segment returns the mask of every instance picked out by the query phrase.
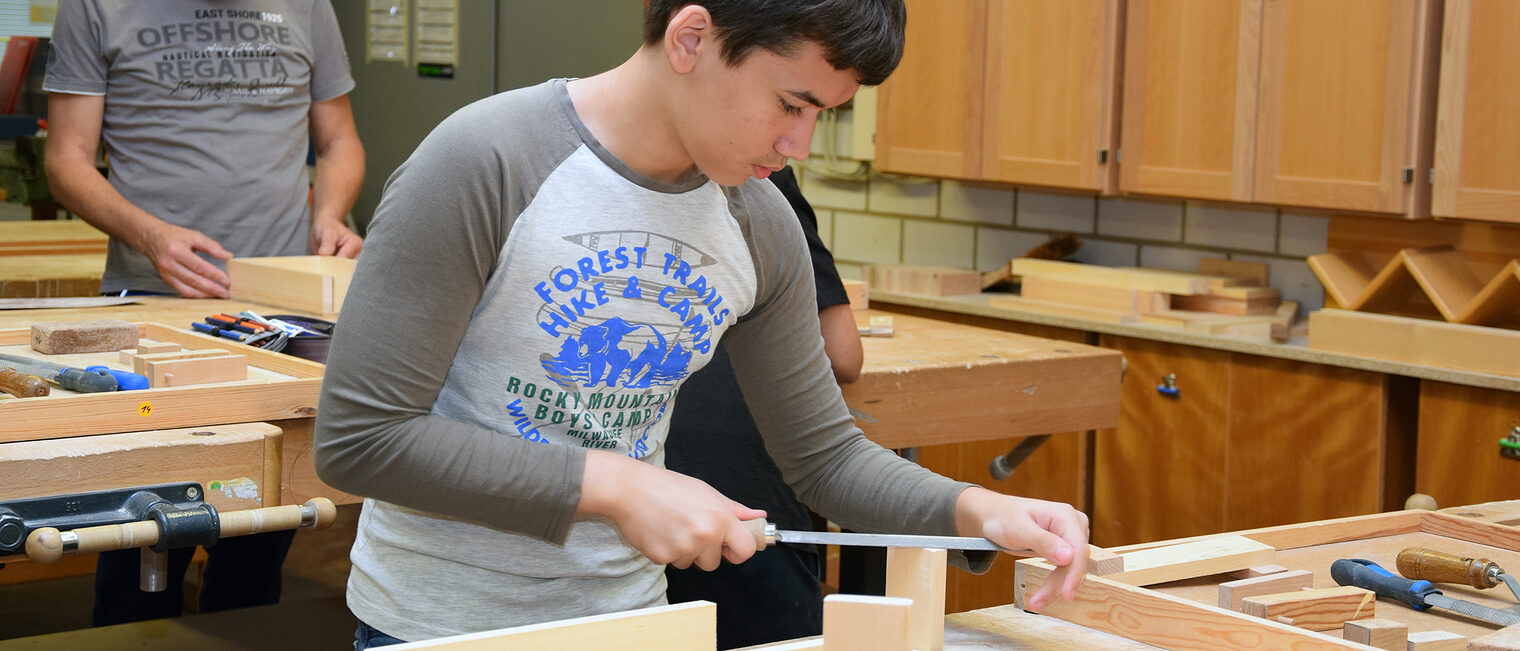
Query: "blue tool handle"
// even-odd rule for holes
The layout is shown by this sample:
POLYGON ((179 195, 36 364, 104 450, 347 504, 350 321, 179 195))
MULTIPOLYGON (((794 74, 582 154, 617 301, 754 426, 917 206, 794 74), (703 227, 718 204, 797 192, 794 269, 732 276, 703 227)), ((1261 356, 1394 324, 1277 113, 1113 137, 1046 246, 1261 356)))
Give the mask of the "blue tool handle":
POLYGON ((111 369, 101 365, 86 367, 85 371, 109 373, 117 381, 117 390, 123 391, 147 389, 150 385, 149 379, 142 375, 130 372, 111 369))
POLYGON ((1433 594, 1442 594, 1429 581, 1421 580, 1415 581, 1394 574, 1374 562, 1364 559, 1338 559, 1332 564, 1331 575, 1337 584, 1344 586, 1354 586, 1372 591, 1379 596, 1406 604, 1416 610, 1424 610, 1430 607, 1425 600, 1426 596, 1433 594))
POLYGON ((76 368, 65 368, 56 375, 54 379, 62 388, 81 393, 90 393, 116 391, 118 387, 116 379, 108 373, 96 371, 88 371, 76 368))
POLYGON ((235 332, 209 324, 200 322, 192 322, 191 327, 196 330, 234 340, 241 342, 243 340, 243 336, 235 332))

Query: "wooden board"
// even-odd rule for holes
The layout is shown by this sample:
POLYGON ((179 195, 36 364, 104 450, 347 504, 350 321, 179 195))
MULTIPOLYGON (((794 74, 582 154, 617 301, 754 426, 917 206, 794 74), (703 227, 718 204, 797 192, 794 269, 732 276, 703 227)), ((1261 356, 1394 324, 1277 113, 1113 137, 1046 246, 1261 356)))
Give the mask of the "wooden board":
POLYGON ((27 298, 90 297, 98 295, 105 266, 105 253, 86 254, 12 255, 0 254, 0 298, 27 298))
POLYGON ((1049 315, 1078 318, 1103 322, 1127 324, 1143 320, 1144 316, 1136 313, 1074 304, 1031 299, 1020 296, 1000 296, 988 295, 987 304, 994 307, 1032 312, 1049 315))
POLYGON ((923 294, 933 296, 949 296, 981 293, 982 275, 973 270, 955 268, 898 264, 872 264, 862 267, 863 278, 869 286, 885 291, 923 294))
POLYGON ((863 338, 865 362, 860 379, 842 388, 847 404, 869 417, 856 420, 868 438, 890 449, 1086 430, 1110 426, 1117 422, 1121 354, 1096 347, 896 314, 892 338, 863 338))
POLYGON ((329 256, 283 256, 256 258, 235 258, 227 263, 227 270, 230 281, 229 291, 231 298, 327 315, 338 314, 355 268, 356 260, 329 256))
POLYGON ((1241 610, 1247 614, 1316 631, 1341 630, 1346 622, 1359 619, 1373 619, 1376 611, 1376 595, 1369 590, 1352 586, 1338 586, 1333 588, 1322 588, 1248 597, 1243 600, 1241 610))
POLYGON ((445 649, 449 651, 494 651, 502 649, 517 651, 566 651, 576 649, 616 648, 623 651, 711 651, 716 648, 716 606, 710 602, 697 601, 651 608, 537 624, 492 631, 447 637, 389 647, 398 651, 417 649, 445 649))
POLYGON ((1219 536, 1208 539, 1123 554, 1125 571, 1105 576, 1110 580, 1131 585, 1148 585, 1232 571, 1272 562, 1276 550, 1270 546, 1240 536, 1219 536))
POLYGON ((0 221, 0 257, 13 256, 99 254, 105 254, 108 241, 107 235, 85 222, 74 220, 53 221, 0 221))
POLYGON ((1119 288, 1164 292, 1170 294, 1191 295, 1208 293, 1210 286, 1235 286, 1240 284, 1239 280, 1222 276, 1212 276, 1157 269, 1110 267, 1025 258, 1018 258, 1011 262, 1013 273, 1026 277, 1039 276, 1119 288))
MULTIPOLYGON (((0 400, 0 442, 54 438, 81 435, 310 417, 314 416, 324 365, 154 323, 138 324, 141 338, 177 343, 192 349, 217 349, 248 357, 249 380, 215 384, 78 395, 55 387, 48 397, 0 400)), ((30 328, 0 330, 0 349, 11 354, 40 357, 29 349, 30 328)), ((101 364, 124 371, 117 352, 53 356, 55 362, 83 366, 101 364)))
POLYGON ((1220 608, 1239 611, 1243 600, 1250 597, 1288 592, 1311 587, 1313 582, 1313 573, 1305 570, 1292 570, 1220 583, 1217 604, 1220 608))
POLYGON ((1451 324, 1433 320, 1332 309, 1325 309, 1310 314, 1308 347, 1313 349, 1422 365, 1511 376, 1520 375, 1520 331, 1471 325, 1451 324))
POLYGON ((1165 293, 1127 288, 1116 288, 1105 285, 1076 282, 1045 276, 1030 276, 1021 283, 1020 294, 1022 298, 1053 303, 1061 303, 1135 314, 1171 308, 1171 297, 1165 293))

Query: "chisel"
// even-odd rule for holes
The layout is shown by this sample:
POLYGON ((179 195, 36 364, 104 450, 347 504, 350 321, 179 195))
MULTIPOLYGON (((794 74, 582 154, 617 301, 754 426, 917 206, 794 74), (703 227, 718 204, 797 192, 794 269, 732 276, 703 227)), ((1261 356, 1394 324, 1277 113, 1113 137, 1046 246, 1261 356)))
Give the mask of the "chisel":
POLYGON ((44 361, 0 353, 0 362, 21 372, 37 376, 57 384, 65 389, 82 393, 90 393, 110 391, 116 391, 118 387, 117 380, 109 373, 102 371, 93 372, 44 361))
POLYGON ((1446 596, 1426 580, 1411 580, 1394 574, 1374 562, 1364 559, 1338 559, 1331 566, 1331 576, 1341 586, 1354 586, 1374 592, 1380 597, 1398 601, 1418 611, 1436 607, 1503 627, 1520 623, 1520 613, 1513 608, 1502 610, 1446 596))
POLYGON ((19 372, 11 368, 0 366, 0 390, 18 398, 38 397, 47 396, 50 392, 50 388, 47 382, 41 378, 36 376, 19 372))

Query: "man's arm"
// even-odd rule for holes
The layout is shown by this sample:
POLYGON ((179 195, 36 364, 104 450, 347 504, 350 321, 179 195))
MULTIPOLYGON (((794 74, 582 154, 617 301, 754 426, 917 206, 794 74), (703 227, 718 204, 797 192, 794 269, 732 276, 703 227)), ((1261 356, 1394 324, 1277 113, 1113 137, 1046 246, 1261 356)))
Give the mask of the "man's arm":
POLYGON ((820 326, 824 342, 824 352, 829 359, 836 382, 846 384, 856 381, 860 376, 863 364, 863 348, 852 310, 848 304, 840 304, 824 308, 819 313, 820 326))
POLYGON ((144 254, 152 261, 163 280, 186 297, 227 297, 228 277, 219 269, 195 254, 198 250, 225 261, 233 256, 212 239, 197 231, 170 224, 150 214, 129 202, 96 170, 94 162, 100 137, 105 101, 104 96, 61 93, 49 93, 48 115, 49 129, 45 157, 45 168, 51 191, 63 205, 86 221, 144 254))
POLYGON ((316 153, 316 175, 314 184, 311 235, 311 249, 315 254, 355 258, 361 250, 363 240, 345 225, 344 219, 356 201, 365 171, 364 151, 354 124, 349 98, 346 94, 330 100, 313 103, 310 110, 310 129, 316 153))

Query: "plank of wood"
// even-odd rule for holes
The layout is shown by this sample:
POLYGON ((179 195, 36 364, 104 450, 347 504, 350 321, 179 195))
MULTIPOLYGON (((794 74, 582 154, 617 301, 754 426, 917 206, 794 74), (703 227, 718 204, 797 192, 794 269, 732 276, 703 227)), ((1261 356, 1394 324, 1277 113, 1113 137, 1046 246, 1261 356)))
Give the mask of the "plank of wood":
POLYGON ((845 289, 851 309, 857 311, 869 309, 869 286, 865 281, 845 279, 841 281, 845 289))
POLYGON ((1089 545, 1089 551, 1087 573, 1092 575, 1107 576, 1123 572, 1125 568, 1125 561, 1124 556, 1096 546, 1089 545))
POLYGON ((894 597, 834 594, 825 597, 823 632, 825 651, 911 651, 909 632, 913 604, 911 600, 894 597))
POLYGON ((1326 309, 1311 313, 1308 346, 1313 349, 1422 365, 1512 376, 1520 372, 1520 331, 1352 311, 1326 309))
POLYGON ((946 588, 947 551, 942 549, 904 548, 889 548, 887 552, 885 596, 908 599, 912 602, 908 634, 909 647, 917 651, 944 651, 944 624, 946 588))
POLYGON ((278 256, 272 257, 235 258, 227 262, 227 272, 230 280, 229 293, 233 299, 262 303, 288 309, 303 310, 326 315, 340 312, 343 299, 355 268, 355 260, 328 256, 278 256))
POLYGON ((871 286, 883 291, 923 294, 933 296, 948 296, 981 293, 982 276, 978 271, 957 268, 898 264, 873 264, 862 267, 863 279, 871 286))
POLYGON ((1185 296, 1172 296, 1171 307, 1177 310, 1191 310, 1239 316, 1274 314, 1281 301, 1279 290, 1271 288, 1245 288, 1253 290, 1266 290, 1240 298, 1219 293, 1236 288, 1224 288, 1205 295, 1185 296))
POLYGON ((1510 625, 1490 634, 1471 640, 1467 646, 1467 651, 1520 651, 1520 625, 1510 625))
POLYGON ((1484 284, 1473 271, 1471 267, 1456 250, 1447 246, 1403 250, 1400 255, 1409 272, 1447 321, 1456 321, 1484 284))
POLYGON ((1438 630, 1409 633, 1407 640, 1407 651, 1463 651, 1469 649, 1466 637, 1458 634, 1438 630))
POLYGON ((1111 323, 1133 323, 1144 319, 1143 315, 1127 312, 1071 304, 1037 300, 1022 297, 1008 296, 991 296, 987 300, 989 306, 1056 316, 1071 317, 1111 323))
MULTIPOLYGON (((1301 629, 1114 581, 1106 577, 1088 576, 1080 585, 1074 598, 1059 600, 1046 607, 1041 613, 1136 641, 1171 649, 1189 651, 1291 649, 1298 651, 1325 649, 1357 649, 1361 646, 1325 634, 1301 629)), ((1038 560, 1027 559, 1016 562, 1015 605, 1023 608, 1028 595, 1033 595, 1048 579, 1055 567, 1038 560)))
POLYGON ((443 649, 449 651, 490 651, 504 649, 519 651, 563 651, 570 649, 616 648, 623 651, 712 651, 716 646, 716 607, 712 602, 695 601, 651 608, 578 618, 449 637, 400 645, 395 649, 443 649))
POLYGON ((1142 586, 1232 571, 1252 566, 1271 563, 1276 550, 1270 546, 1242 536, 1216 536, 1196 541, 1124 554, 1125 571, 1109 575, 1104 578, 1131 585, 1142 586))
POLYGON ((1023 280, 1020 291, 1021 298, 1053 303, 1075 305, 1125 313, 1141 313, 1170 308, 1172 300, 1170 295, 1161 292, 1113 287, 1105 285, 1077 282, 1052 277, 1032 276, 1023 280))
POLYGON ((1277 564, 1264 565, 1249 567, 1242 570, 1227 573, 1227 575, 1235 579, 1248 579, 1288 571, 1287 567, 1277 564))
MULTIPOLYGON (((221 349, 199 349, 193 350, 180 347, 180 350, 149 353, 132 354, 129 361, 123 361, 131 364, 133 372, 140 375, 149 376, 148 364, 154 362, 226 356, 230 353, 221 349)), ((127 358, 126 351, 122 351, 121 358, 127 358)), ((177 346, 177 344, 167 344, 177 346)))
POLYGON ((1025 277, 1040 276, 1120 288, 1156 291, 1177 295, 1193 295, 1208 293, 1211 282, 1225 287, 1239 282, 1229 278, 1156 269, 1132 268, 1120 268, 1024 258, 1012 260, 1012 272, 1025 277))
POLYGON ((1343 635, 1344 639, 1387 651, 1405 651, 1408 637, 1408 625, 1392 620, 1375 618, 1369 619, 1348 621, 1343 624, 1343 635))
POLYGON ((247 379, 247 359, 244 355, 225 355, 147 362, 145 375, 149 378, 151 387, 179 387, 204 384, 241 381, 247 379))
POLYGON ((1290 338, 1292 328, 1297 318, 1299 303, 1295 301, 1285 300, 1280 303, 1277 309, 1269 320, 1271 324, 1271 339, 1278 341, 1284 341, 1290 338))
POLYGON ((1270 284, 1270 266, 1266 263, 1206 257, 1200 259, 1197 268, 1198 273, 1207 275, 1236 277, 1247 280, 1250 286, 1264 287, 1270 284))
POLYGON ((1520 260, 1512 260, 1477 292, 1454 321, 1462 324, 1493 325, 1511 321, 1520 309, 1520 260))
POLYGON ((1331 251, 1326 253, 1307 256, 1306 262, 1321 283, 1329 297, 1339 306, 1355 310, 1359 300, 1372 281, 1393 257, 1393 255, 1351 251, 1331 251))
POLYGON ((1508 500, 1439 509, 1439 512, 1462 517, 1486 521, 1501 525, 1520 525, 1520 500, 1508 500))
POLYGON ((278 505, 278 469, 272 486, 269 482, 265 456, 270 448, 278 448, 282 435, 280 428, 264 423, 220 425, 49 440, 16 442, 0 445, 0 499, 13 499, 181 481, 196 481, 208 488, 205 499, 219 509, 245 509, 278 505))
POLYGON ((1342 629, 1345 622, 1358 619, 1370 619, 1375 616, 1376 596, 1373 592, 1353 586, 1337 586, 1332 588, 1313 589, 1248 597, 1242 601, 1241 610, 1247 614, 1292 625, 1297 627, 1320 631, 1342 629))
POLYGON ((1218 589, 1218 607, 1239 611, 1243 600, 1250 597, 1289 592, 1312 587, 1313 581, 1313 573, 1305 570, 1292 570, 1255 577, 1220 583, 1218 589))

